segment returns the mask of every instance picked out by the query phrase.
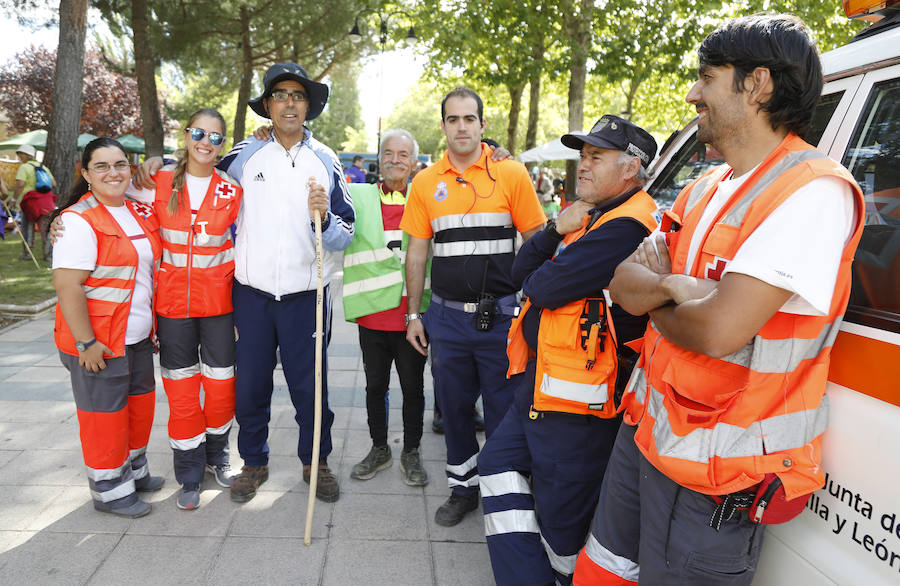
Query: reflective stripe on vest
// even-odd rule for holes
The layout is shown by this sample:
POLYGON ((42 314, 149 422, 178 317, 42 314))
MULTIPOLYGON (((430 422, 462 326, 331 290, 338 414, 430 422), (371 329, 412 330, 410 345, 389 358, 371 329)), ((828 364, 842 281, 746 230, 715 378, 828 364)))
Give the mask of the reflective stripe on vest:
POLYGON ((431 226, 434 233, 450 229, 482 227, 497 227, 512 228, 513 224, 511 214, 507 212, 486 212, 482 213, 458 214, 445 215, 435 218, 431 220, 431 226))
MULTIPOLYGON (((650 321, 644 340, 643 352, 626 390, 627 422, 639 424, 634 441, 645 457, 666 476, 685 487, 709 494, 724 494, 751 487, 767 473, 778 473, 789 500, 819 489, 825 476, 819 464, 822 434, 827 424, 828 402, 824 395, 829 355, 841 323, 850 288, 850 264, 861 233, 861 212, 852 236, 844 246, 829 313, 821 317, 776 312, 749 343, 733 354, 716 359, 680 348, 661 336, 650 321)), ((725 166, 711 171, 683 190, 672 209, 684 220, 672 243, 673 272, 703 278, 711 260, 730 261, 750 234, 797 189, 820 177, 834 177, 846 180, 853 190, 858 213, 863 209, 862 193, 847 171, 790 133, 722 207, 706 235, 695 234, 702 211, 697 205, 708 201, 719 180, 730 170, 725 166), (685 267, 686 252, 692 238, 703 238, 693 267, 685 267), (729 229, 718 231, 715 240, 709 238, 719 225, 729 229)))
POLYGON ((132 291, 127 289, 100 286, 96 287, 84 286, 86 298, 90 300, 103 301, 118 303, 124 303, 130 299, 132 291))
MULTIPOLYGON (((555 309, 544 309, 541 314, 538 342, 533 408, 539 411, 555 411, 579 414, 589 414, 604 418, 616 417, 617 406, 611 399, 609 384, 615 384, 618 366, 615 330, 609 305, 604 297, 577 300, 555 309)), ((590 224, 591 216, 584 216, 582 228, 565 236, 560 254, 565 254, 565 248, 613 219, 627 218, 639 221, 650 234, 657 226, 653 215, 657 205, 646 192, 640 190, 590 224)), ((509 340, 510 373, 521 368, 522 353, 521 345, 509 340)), ((520 337, 521 329, 515 321, 510 330, 520 337)))
POLYGON ((514 244, 512 240, 506 238, 499 240, 457 241, 458 242, 436 243, 433 244, 434 257, 453 257, 475 255, 486 255, 505 254, 512 253, 514 249, 514 244))
MULTIPOLYGON (((353 239, 344 254, 343 263, 344 270, 343 299, 345 319, 352 322, 359 317, 397 308, 406 294, 404 267, 408 237, 400 230, 385 231, 381 207, 380 188, 374 184, 350 184, 349 189, 357 215, 353 239), (392 250, 387 247, 387 242, 401 241, 401 250, 392 250)), ((430 258, 426 266, 426 278, 419 313, 424 312, 430 302, 430 258)))
POLYGON ((136 273, 136 267, 130 266, 108 266, 96 265, 90 276, 97 279, 115 279, 130 280, 134 278, 136 273))
MULTIPOLYGON (((193 260, 192 266, 195 268, 201 268, 205 269, 221 265, 229 262, 233 262, 234 258, 234 248, 229 248, 215 254, 192 254, 193 260)), ((187 267, 188 254, 174 253, 165 248, 162 253, 162 261, 167 264, 180 268, 187 267)))

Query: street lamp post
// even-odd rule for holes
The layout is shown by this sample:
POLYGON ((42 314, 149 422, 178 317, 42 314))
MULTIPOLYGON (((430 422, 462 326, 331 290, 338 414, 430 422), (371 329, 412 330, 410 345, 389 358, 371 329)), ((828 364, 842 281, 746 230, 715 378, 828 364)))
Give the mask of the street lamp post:
MULTIPOLYGON (((353 26, 348 35, 354 40, 361 40, 362 36, 358 22, 360 17, 369 14, 373 14, 378 17, 379 27, 380 61, 378 110, 377 137, 377 150, 376 165, 377 171, 380 175, 380 158, 382 123, 382 110, 384 75, 384 53, 388 35, 388 26, 392 17, 402 15, 411 20, 410 14, 403 10, 395 10, 385 15, 375 10, 363 10, 355 17, 353 26)), ((405 37, 405 41, 414 42, 417 38, 413 26, 410 26, 405 37)))

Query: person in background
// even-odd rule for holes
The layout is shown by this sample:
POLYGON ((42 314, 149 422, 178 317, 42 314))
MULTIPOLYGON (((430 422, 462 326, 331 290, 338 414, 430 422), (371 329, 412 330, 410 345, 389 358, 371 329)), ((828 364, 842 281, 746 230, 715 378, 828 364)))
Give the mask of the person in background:
POLYGON ((363 168, 364 158, 359 155, 355 155, 352 161, 352 165, 346 169, 345 173, 349 180, 348 182, 357 183, 365 183, 367 175, 363 168))
POLYGON ((62 207, 68 230, 57 241, 53 262, 53 284, 58 296, 53 336, 63 364, 69 372, 76 406, 83 455, 95 510, 126 517, 138 518, 151 512, 151 505, 140 499, 137 493, 160 490, 165 479, 150 475, 146 451, 154 416, 155 388, 153 369, 153 291, 162 250, 157 219, 148 205, 125 200, 125 193, 132 173, 125 150, 115 139, 97 138, 84 147, 81 178, 62 207))
MULTIPOLYGON (((24 236, 23 249, 19 257, 20 260, 30 260, 31 256, 28 252, 28 248, 34 249, 34 224, 45 214, 41 213, 35 216, 32 210, 31 214, 35 219, 30 220, 22 207, 24 196, 35 190, 37 181, 36 170, 40 166, 49 176, 54 190, 56 186, 56 182, 51 172, 36 161, 36 150, 33 145, 25 144, 17 149, 16 154, 20 162, 16 175, 16 179, 13 189, 12 205, 15 209, 10 211, 20 211, 20 218, 19 222, 24 236)), ((33 210, 42 210, 56 206, 52 197, 36 196, 31 196, 38 203, 30 205, 33 210)), ((50 249, 45 228, 41 232, 45 259, 49 259, 50 249)), ((48 226, 49 222, 44 223, 48 226)))

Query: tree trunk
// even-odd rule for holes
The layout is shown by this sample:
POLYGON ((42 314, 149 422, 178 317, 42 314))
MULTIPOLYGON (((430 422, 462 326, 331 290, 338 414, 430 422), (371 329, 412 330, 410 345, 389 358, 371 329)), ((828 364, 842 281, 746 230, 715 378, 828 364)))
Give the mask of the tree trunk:
POLYGON ((525 147, 526 150, 536 147, 536 141, 539 118, 539 110, 541 79, 541 75, 543 64, 544 45, 542 40, 534 44, 532 51, 532 57, 535 63, 530 78, 529 111, 525 147))
POLYGON ((515 153, 516 147, 517 132, 521 108, 521 102, 524 89, 524 83, 514 86, 508 86, 511 103, 509 114, 507 133, 506 147, 511 153, 515 153))
MULTIPOLYGON (((568 19, 568 28, 571 41, 571 56, 570 78, 568 92, 568 117, 569 131, 582 131, 584 122, 584 101, 587 67, 587 53, 590 46, 590 29, 593 13, 593 0, 579 0, 579 10, 568 19)), ((572 201, 575 193, 577 161, 569 160, 566 165, 566 192, 568 201, 572 201)))
POLYGON ((253 74, 252 51, 250 38, 249 13, 246 5, 242 5, 240 9, 241 30, 242 66, 241 78, 237 100, 233 134, 233 143, 236 144, 245 138, 246 118, 253 74))
POLYGON ((155 67, 150 39, 148 0, 132 0, 132 22, 135 65, 141 108, 143 135, 147 157, 163 154, 163 144, 164 134, 159 105, 159 100, 155 80, 155 67))
POLYGON ((57 192, 62 201, 68 193, 73 183, 75 162, 77 157, 77 138, 80 128, 83 82, 84 52, 87 16, 89 0, 60 0, 59 9, 59 42, 53 88, 52 105, 44 163, 50 168, 57 182, 57 192))

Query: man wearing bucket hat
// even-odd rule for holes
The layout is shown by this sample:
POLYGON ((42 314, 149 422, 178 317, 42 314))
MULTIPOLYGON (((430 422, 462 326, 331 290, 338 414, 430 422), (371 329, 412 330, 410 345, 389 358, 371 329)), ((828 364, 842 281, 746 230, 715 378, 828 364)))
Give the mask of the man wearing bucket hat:
MULTIPOLYGON (((334 415, 327 402, 327 363, 323 344, 323 402, 320 462, 312 462, 314 391, 316 279, 315 240, 312 218, 315 211, 322 213, 325 287, 325 342, 330 336, 330 305, 328 281, 335 268, 336 253, 345 250, 352 239, 355 214, 339 160, 333 150, 313 138, 303 123, 320 115, 328 101, 329 87, 310 79, 304 68, 291 62, 273 64, 265 73, 263 94, 248 103, 256 114, 272 120, 273 133, 266 141, 250 137, 236 144, 217 166, 243 187, 243 198, 235 233, 234 318, 237 335, 236 349, 235 414, 239 425, 238 448, 245 465, 231 485, 231 499, 243 503, 254 497, 259 486, 268 479, 268 433, 274 369, 279 354, 300 430, 297 452, 303 464, 303 479, 309 483, 311 465, 318 464, 317 499, 334 503, 341 493, 337 479, 326 463, 332 448, 331 431, 334 415)), ((143 167, 151 173, 161 162, 158 158, 143 167)))
POLYGON ((478 467, 487 541, 497 584, 570 584, 576 558, 588 532, 606 467, 620 421, 616 413, 619 395, 627 380, 636 354, 624 344, 642 336, 647 316, 636 317, 608 304, 604 292, 616 268, 656 226, 654 200, 641 188, 648 178, 646 169, 656 152, 656 142, 645 130, 617 116, 603 115, 587 135, 564 134, 562 144, 582 152, 577 171, 577 201, 522 246, 512 266, 513 281, 522 287, 528 299, 510 329, 508 351, 511 374, 526 372, 512 407, 479 454, 478 467))

